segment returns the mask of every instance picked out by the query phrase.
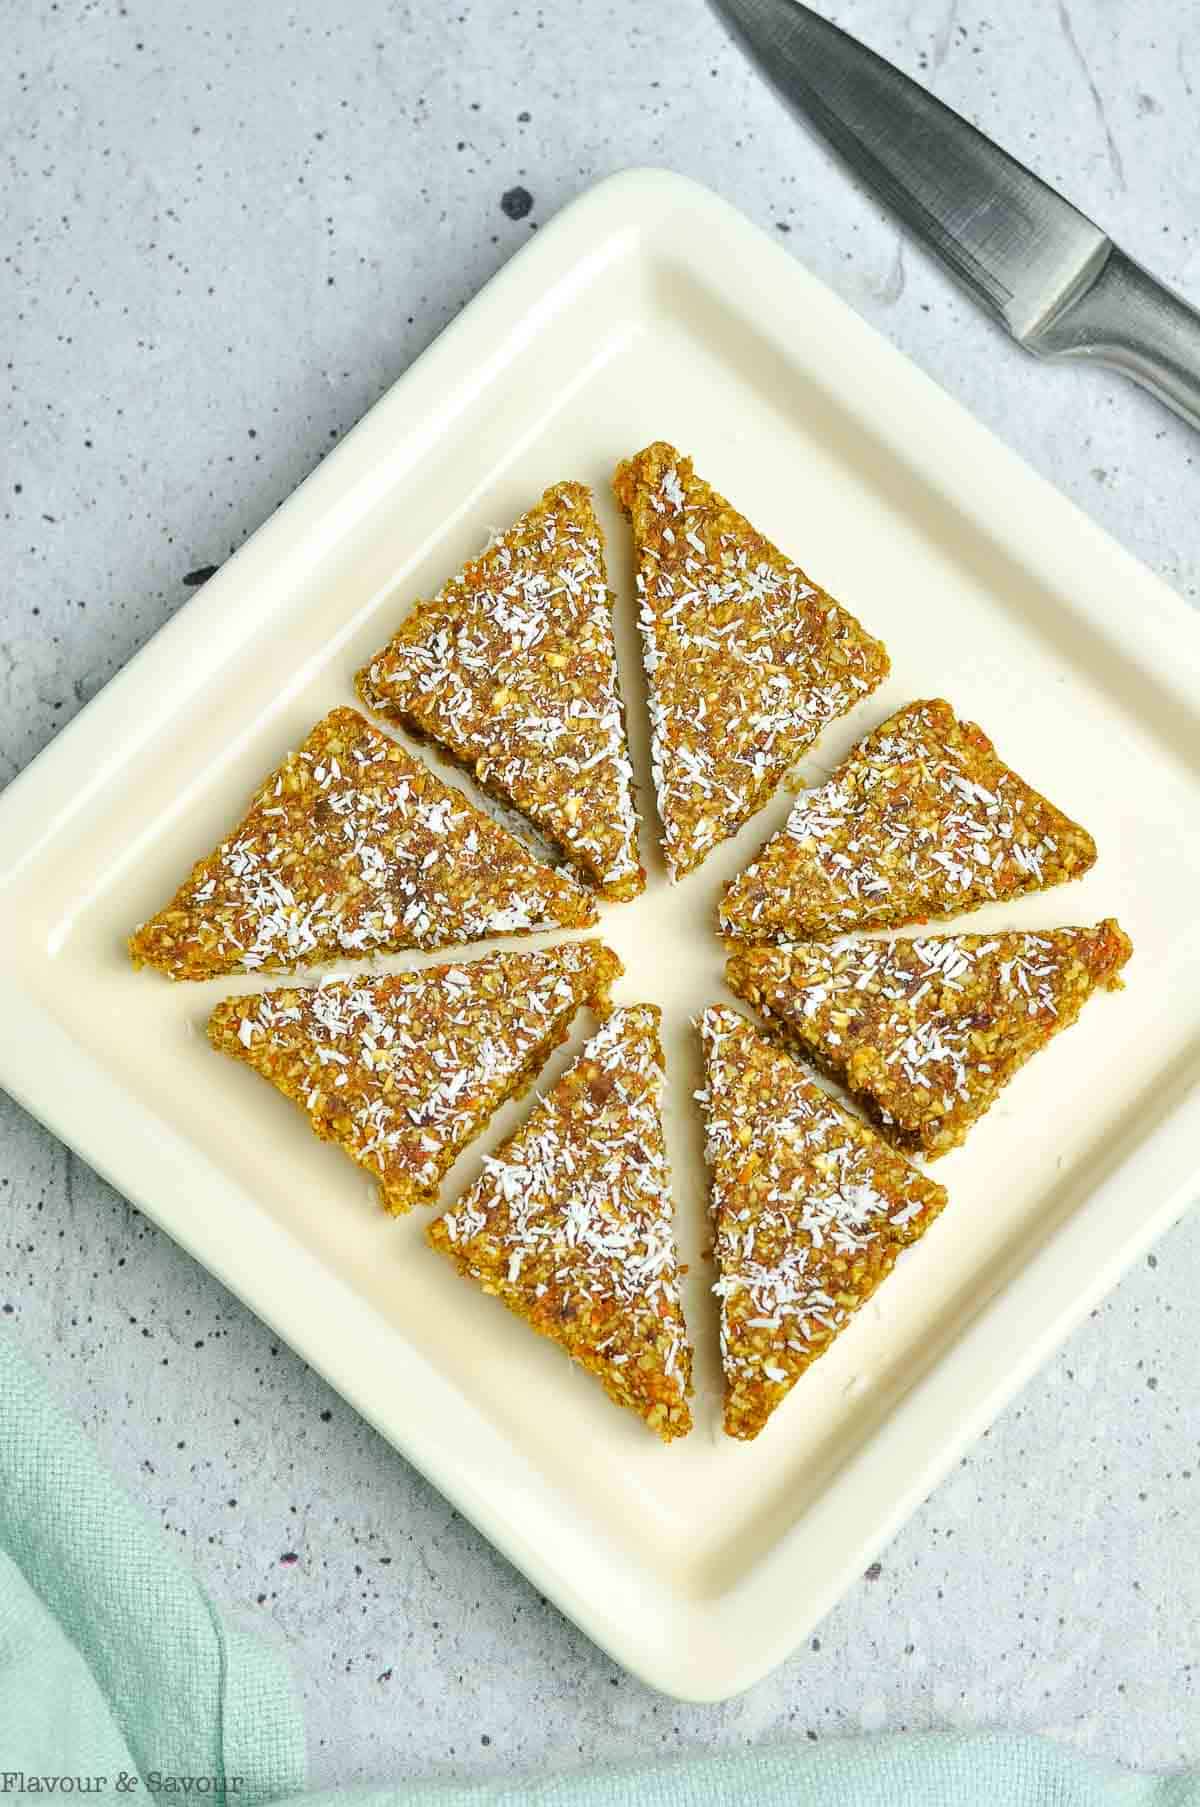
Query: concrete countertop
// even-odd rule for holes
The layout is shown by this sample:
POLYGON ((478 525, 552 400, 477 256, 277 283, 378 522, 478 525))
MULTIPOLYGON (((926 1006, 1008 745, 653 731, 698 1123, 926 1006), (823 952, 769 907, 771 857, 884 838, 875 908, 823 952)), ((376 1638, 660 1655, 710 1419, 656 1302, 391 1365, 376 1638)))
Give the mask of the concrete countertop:
MULTIPOLYGON (((450 4, 215 0, 34 0, 8 11, 0 109, 5 178, 0 389, 0 783, 17 772, 295 485, 537 225, 597 178, 630 164, 667 163, 737 203, 1130 549, 1193 601, 1200 577, 1199 439, 1130 387, 1098 371, 1040 368, 1005 342, 792 123, 726 41, 700 0, 647 9, 633 0, 450 0, 450 4)), ((610 1664, 254 1318, 19 1109, 0 1097, 0 1324, 38 1361, 131 1493, 161 1522, 222 1605, 285 1643, 305 1694, 315 1784, 494 1773, 886 1728, 1001 1726, 1041 1730, 1141 1767, 1200 1763, 1200 1316, 1200 1219, 1185 1221, 1082 1328, 792 1660, 741 1700, 688 1708, 654 1695, 610 1664)), ((831 0, 826 10, 1031 162, 1164 278, 1200 298, 1200 9, 1078 0, 831 0)))

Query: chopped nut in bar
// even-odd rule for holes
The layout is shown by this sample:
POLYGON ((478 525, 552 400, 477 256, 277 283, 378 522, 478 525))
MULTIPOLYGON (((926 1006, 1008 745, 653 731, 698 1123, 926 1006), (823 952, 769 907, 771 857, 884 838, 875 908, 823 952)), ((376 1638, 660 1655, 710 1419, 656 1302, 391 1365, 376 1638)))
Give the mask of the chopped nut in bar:
POLYGON ((1133 952, 1131 943, 1114 919, 1089 928, 799 944, 793 947, 745 949, 728 959, 727 981, 734 992, 760 1009, 806 1055, 842 1083, 891 1142, 933 1158, 956 1146, 1022 1065, 1061 1030, 1072 1024, 1097 988, 1120 989, 1120 970, 1133 952))
POLYGON ((605 1015, 609 988, 622 969, 616 956, 597 942, 575 942, 540 952, 495 953, 471 962, 431 966, 422 970, 230 998, 217 1006, 207 1028, 213 1047, 251 1066, 308 1114, 315 1135, 333 1142, 377 1180, 385 1207, 396 1214, 436 1201, 439 1182, 458 1154, 479 1133, 500 1105, 528 1090, 583 1003, 605 1015))
POLYGON ((527 816, 604 896, 626 900, 643 890, 632 774, 618 685, 612 614, 601 536, 588 489, 579 483, 561 483, 445 586, 435 599, 418 603, 391 640, 358 675, 358 692, 367 706, 444 747, 482 786, 527 816))
POLYGON ((726 1394, 725 1430, 731 1437, 754 1439, 804 1371, 821 1356, 891 1271, 902 1248, 917 1241, 946 1204, 948 1195, 826 1094, 786 1052, 765 1040, 739 1012, 713 1005, 700 1020, 707 1082, 700 1096, 706 1115, 726 1394))
POLYGON ((525 846, 353 709, 339 708, 318 723, 302 746, 262 783, 243 821, 213 853, 197 864, 170 904, 133 934, 128 946, 134 966, 151 965, 175 979, 197 980, 244 971, 277 971, 343 958, 411 948, 434 949, 533 930, 588 926, 597 916, 591 896, 569 875, 542 865, 525 846))
POLYGON ((1005 765, 980 727, 957 719, 949 703, 938 699, 913 702, 897 712, 856 746, 825 784, 800 795, 785 826, 727 889, 718 911, 719 932, 731 939, 758 943, 830 938, 846 930, 898 926, 951 915, 1083 876, 1097 858, 1094 839, 1005 765))
POLYGON ((685 875, 765 804, 828 723, 873 692, 890 668, 886 650, 843 608, 694 472, 691 460, 659 441, 618 467, 613 481, 617 500, 632 522, 652 732, 652 763, 667 862, 673 878, 685 875))
POLYGON ((635 1412, 666 1442, 690 1431, 691 1350, 682 1313, 668 1171, 661 1117, 663 1063, 657 1006, 641 1005, 616 1010, 518 1132, 489 1161, 475 1186, 427 1231, 430 1242, 470 1278, 597 1377, 613 1402, 635 1412))

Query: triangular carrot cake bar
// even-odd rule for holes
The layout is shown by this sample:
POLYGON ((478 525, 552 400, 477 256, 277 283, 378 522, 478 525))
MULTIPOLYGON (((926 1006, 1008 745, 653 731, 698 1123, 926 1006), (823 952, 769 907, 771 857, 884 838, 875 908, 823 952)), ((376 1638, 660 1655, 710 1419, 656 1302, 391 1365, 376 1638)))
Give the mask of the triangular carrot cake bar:
POLYGON ((945 1190, 912 1167, 869 1128, 836 1104, 787 1053, 765 1041, 738 1012, 713 1005, 700 1020, 707 1086, 700 1096, 706 1110, 723 1361, 726 1381, 725 1431, 736 1438, 753 1439, 807 1367, 823 1353, 890 1272, 901 1249, 918 1240, 947 1202, 945 1190))
POLYGON ((528 1089, 584 1002, 604 1014, 609 986, 622 970, 616 956, 598 943, 584 941, 541 952, 496 953, 472 962, 432 966, 424 970, 232 998, 217 1005, 207 1028, 213 1047, 249 1065, 308 1113, 315 1135, 333 1142, 377 1179, 386 1208, 397 1214, 435 1201, 440 1178, 501 1105, 528 1089))
POLYGON ((176 979, 201 979, 242 971, 288 969, 343 957, 410 948, 431 949, 546 928, 587 926, 596 914, 591 898, 571 877, 540 864, 523 844, 353 710, 341 707, 318 723, 302 746, 262 783, 243 821, 213 853, 197 864, 170 904, 135 933, 128 946, 135 966, 150 964, 176 979))
POLYGON ((732 939, 758 942, 829 938, 846 929, 896 926, 954 914, 1082 876, 1096 860, 1093 838, 1004 765, 980 727, 957 719, 947 701, 915 701, 894 714, 854 748, 825 784, 800 795, 785 826, 727 889, 719 910, 719 931, 732 939))
POLYGON ((618 467, 613 481, 617 500, 633 523, 644 660, 649 685, 653 769, 667 861, 673 877, 683 876, 763 806, 827 724, 868 695, 888 673, 886 649, 692 470, 692 462, 660 441, 618 467))
POLYGON ((691 1429, 689 1406, 692 1355, 682 1314, 669 1182, 661 1118, 663 1059, 655 1005, 617 1009, 519 1131, 504 1145, 466 1197, 427 1230, 430 1243, 453 1260, 459 1269, 597 1377, 613 1401, 638 1413, 665 1442, 691 1429))
POLYGON ((618 686, 610 595, 600 533, 586 486, 562 482, 429 601, 417 603, 389 644, 358 674, 358 691, 368 707, 439 743, 490 792, 509 802, 537 825, 605 896, 626 900, 642 890, 645 877, 639 864, 632 776, 618 686))
POLYGON ((1120 989, 1120 970, 1132 952, 1131 942, 1111 918, 1093 928, 946 936, 748 949, 729 958, 726 977, 732 989, 775 1021, 806 1054, 842 1082, 893 1143, 934 1157, 958 1145, 1020 1067, 1054 1035, 1074 1022, 1088 998, 1100 987, 1120 989))

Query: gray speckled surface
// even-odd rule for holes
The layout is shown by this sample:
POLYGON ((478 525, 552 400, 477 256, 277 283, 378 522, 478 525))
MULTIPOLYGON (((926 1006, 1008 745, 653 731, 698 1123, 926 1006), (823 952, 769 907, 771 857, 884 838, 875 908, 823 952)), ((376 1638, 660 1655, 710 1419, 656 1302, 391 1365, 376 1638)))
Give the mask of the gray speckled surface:
MULTIPOLYGON (((1141 395, 1100 373, 1037 368, 999 338, 794 127, 729 49, 700 1, 565 0, 559 5, 361 0, 356 4, 34 0, 5 7, 0 122, 5 168, 0 375, 0 781, 16 773, 190 593, 186 581, 247 536, 538 223, 599 176, 635 162, 671 163, 733 199, 1171 584, 1198 596, 1197 439, 1141 395)), ((136 1497, 162 1522, 221 1602, 285 1643, 306 1695, 315 1782, 484 1773, 865 1729, 995 1725, 1044 1730, 1139 1766, 1200 1763, 1200 1334, 1200 1218, 1183 1223, 1079 1332, 797 1655, 746 1697, 717 1708, 678 1707, 617 1672, 255 1319, 18 1109, 0 1097, 0 1310, 136 1497)), ((1199 10, 1093 1, 842 0, 828 10, 1032 161, 1165 277, 1200 296, 1199 10)))

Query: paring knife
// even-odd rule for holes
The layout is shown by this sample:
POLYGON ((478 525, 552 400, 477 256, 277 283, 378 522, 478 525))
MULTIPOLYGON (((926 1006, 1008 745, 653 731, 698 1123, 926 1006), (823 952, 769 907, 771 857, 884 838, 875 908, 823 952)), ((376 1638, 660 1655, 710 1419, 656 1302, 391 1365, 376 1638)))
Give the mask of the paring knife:
POLYGON ((1043 358, 1088 358, 1115 368, 1150 391, 1193 426, 1200 429, 1200 313, 1124 254, 1098 226, 978 130, 889 63, 796 0, 713 0, 714 5, 780 95, 840 153, 854 171, 1026 351, 1043 358))

